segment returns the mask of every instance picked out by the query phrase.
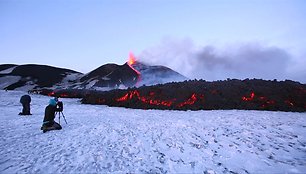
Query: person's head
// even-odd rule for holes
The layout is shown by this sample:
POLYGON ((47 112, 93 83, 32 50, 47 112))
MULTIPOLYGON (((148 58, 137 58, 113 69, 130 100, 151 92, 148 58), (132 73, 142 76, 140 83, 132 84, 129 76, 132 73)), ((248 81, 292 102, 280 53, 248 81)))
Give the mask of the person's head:
POLYGON ((50 99, 49 101, 49 105, 56 106, 56 102, 57 103, 54 99, 50 99))
POLYGON ((54 97, 54 99, 57 103, 58 101, 58 97, 54 97))

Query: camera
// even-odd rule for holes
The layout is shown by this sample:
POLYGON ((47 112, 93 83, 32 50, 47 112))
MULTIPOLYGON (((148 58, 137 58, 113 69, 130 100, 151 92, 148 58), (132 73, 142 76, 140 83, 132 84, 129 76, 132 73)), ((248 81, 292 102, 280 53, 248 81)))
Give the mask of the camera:
POLYGON ((63 102, 62 101, 58 101, 56 105, 57 109, 61 112, 63 111, 63 102))

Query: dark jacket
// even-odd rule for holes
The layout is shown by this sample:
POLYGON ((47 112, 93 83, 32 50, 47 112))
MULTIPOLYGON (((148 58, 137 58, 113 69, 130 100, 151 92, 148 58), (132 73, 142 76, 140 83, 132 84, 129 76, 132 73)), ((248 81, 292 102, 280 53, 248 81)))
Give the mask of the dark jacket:
POLYGON ((48 123, 52 124, 54 121, 55 117, 55 113, 56 111, 60 111, 61 110, 55 107, 57 106, 49 105, 45 108, 45 114, 43 122, 45 124, 50 124, 48 123))

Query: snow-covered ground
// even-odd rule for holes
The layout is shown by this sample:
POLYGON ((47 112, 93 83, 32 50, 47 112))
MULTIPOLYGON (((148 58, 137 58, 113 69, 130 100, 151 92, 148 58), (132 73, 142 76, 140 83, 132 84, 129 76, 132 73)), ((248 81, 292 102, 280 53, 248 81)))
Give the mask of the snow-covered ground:
POLYGON ((118 108, 96 105, 81 105, 78 99, 61 99, 64 103, 64 112, 68 125, 61 119, 62 130, 43 133, 40 129, 44 113, 49 97, 37 95, 32 95, 31 116, 18 116, 22 108, 19 99, 25 93, 13 91, 0 91, 0 173, 306 173, 306 113, 247 111, 230 110, 226 111, 175 111, 141 110, 118 108))

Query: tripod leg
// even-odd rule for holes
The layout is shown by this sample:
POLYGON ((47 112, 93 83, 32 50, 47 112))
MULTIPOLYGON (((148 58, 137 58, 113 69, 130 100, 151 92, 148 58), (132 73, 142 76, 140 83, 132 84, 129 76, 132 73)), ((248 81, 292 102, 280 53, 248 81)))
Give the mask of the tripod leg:
POLYGON ((59 118, 59 125, 60 123, 60 112, 58 112, 59 118))
POLYGON ((63 113, 62 111, 61 113, 62 115, 66 124, 67 124, 67 122, 63 113))

